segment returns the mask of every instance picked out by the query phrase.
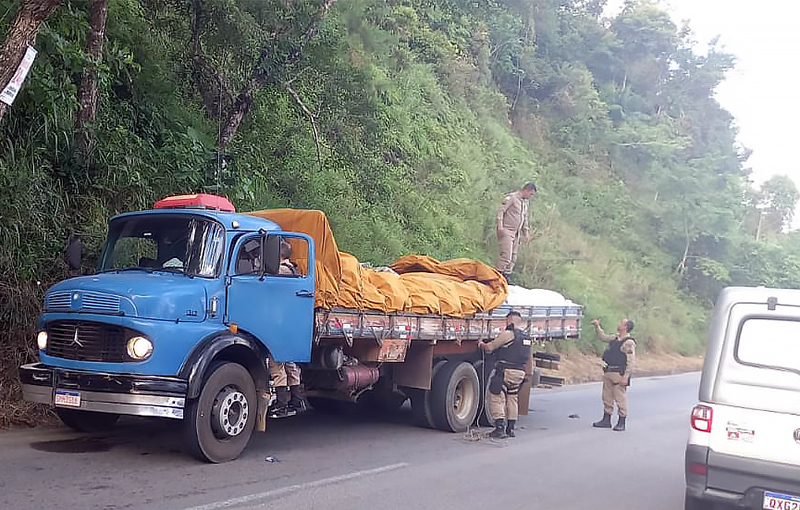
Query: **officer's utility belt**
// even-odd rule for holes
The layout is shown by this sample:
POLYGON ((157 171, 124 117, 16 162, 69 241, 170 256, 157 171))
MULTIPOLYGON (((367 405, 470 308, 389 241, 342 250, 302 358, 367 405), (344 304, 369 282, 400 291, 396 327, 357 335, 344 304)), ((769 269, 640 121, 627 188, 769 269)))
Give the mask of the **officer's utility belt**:
POLYGON ((624 371, 623 367, 619 366, 614 366, 606 365, 603 370, 605 372, 616 372, 622 374, 620 375, 624 374, 625 369, 624 371))
POLYGON ((517 364, 511 363, 504 361, 498 361, 496 364, 496 370, 500 371, 508 369, 511 370, 525 370, 524 365, 517 364))

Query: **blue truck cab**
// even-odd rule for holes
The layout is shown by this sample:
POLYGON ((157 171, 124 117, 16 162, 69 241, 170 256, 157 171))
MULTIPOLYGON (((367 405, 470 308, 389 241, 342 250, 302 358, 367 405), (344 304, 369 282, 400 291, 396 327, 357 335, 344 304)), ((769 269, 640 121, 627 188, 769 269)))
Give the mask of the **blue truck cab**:
POLYGON ((244 449, 254 428, 262 429, 270 394, 267 360, 310 362, 314 322, 314 241, 303 233, 284 232, 277 224, 254 216, 236 213, 228 200, 206 195, 185 195, 161 200, 154 209, 118 214, 109 220, 108 235, 96 274, 68 279, 54 285, 47 291, 37 339, 40 361, 19 368, 25 400, 53 405, 65 425, 87 432, 111 427, 120 415, 148 416, 183 420, 189 452, 206 461, 221 462, 233 459, 244 449), (280 275, 281 247, 292 246, 303 262, 299 275, 280 275))

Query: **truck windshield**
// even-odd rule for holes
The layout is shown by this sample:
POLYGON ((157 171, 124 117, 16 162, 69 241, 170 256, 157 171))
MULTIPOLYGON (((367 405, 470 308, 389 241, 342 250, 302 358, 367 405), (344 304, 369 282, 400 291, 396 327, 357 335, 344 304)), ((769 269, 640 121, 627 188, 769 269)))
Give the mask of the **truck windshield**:
POLYGON ((210 219, 178 215, 143 215, 121 218, 113 221, 109 226, 109 234, 100 264, 100 271, 112 271, 135 270, 176 272, 190 276, 215 277, 218 273, 224 246, 224 228, 210 219))

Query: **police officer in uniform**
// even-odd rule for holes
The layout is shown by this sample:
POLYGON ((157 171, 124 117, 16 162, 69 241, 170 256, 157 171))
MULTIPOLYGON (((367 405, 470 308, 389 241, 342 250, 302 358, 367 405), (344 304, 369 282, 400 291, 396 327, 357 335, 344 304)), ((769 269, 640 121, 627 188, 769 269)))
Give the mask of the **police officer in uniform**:
POLYGON ((598 319, 593 319, 592 323, 595 327, 598 338, 609 344, 602 358, 605 364, 604 369, 602 398, 604 409, 604 414, 601 420, 592 424, 596 428, 611 428, 611 415, 613 414, 615 401, 618 409, 618 421, 612 430, 621 431, 626 430, 627 406, 627 390, 635 359, 635 339, 631 336, 634 326, 634 321, 627 319, 622 319, 618 325, 616 335, 607 334, 603 330, 598 319))
POLYGON ((522 322, 521 315, 515 311, 510 311, 506 318, 507 327, 493 340, 489 342, 479 342, 477 347, 489 353, 496 352, 496 363, 489 382, 489 409, 491 416, 494 421, 495 429, 490 433, 490 437, 495 438, 515 437, 514 429, 518 416, 518 395, 525 378, 525 367, 531 355, 532 341, 521 328, 522 322))
MULTIPOLYGON (((276 389, 276 400, 270 411, 270 418, 276 418, 285 417, 294 415, 305 410, 306 406, 300 390, 301 378, 301 370, 295 362, 276 362, 270 358, 269 363, 270 376, 276 389)), ((290 259, 292 252, 291 245, 283 240, 280 248, 281 260, 278 274, 282 276, 298 276, 299 272, 296 265, 290 259)))
POLYGON ((528 182, 519 190, 509 194, 505 197, 497 213, 496 220, 496 226, 499 248, 499 256, 496 268, 508 280, 513 270, 517 257, 518 246, 521 238, 527 243, 530 239, 528 215, 528 207, 529 201, 537 192, 537 186, 532 182, 528 182))

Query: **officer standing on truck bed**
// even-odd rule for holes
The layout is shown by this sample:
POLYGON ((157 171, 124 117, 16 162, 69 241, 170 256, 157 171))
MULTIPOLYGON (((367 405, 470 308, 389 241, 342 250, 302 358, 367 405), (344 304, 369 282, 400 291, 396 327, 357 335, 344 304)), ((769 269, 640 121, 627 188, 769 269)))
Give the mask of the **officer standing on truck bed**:
POLYGON ((506 195, 498 210, 496 220, 496 226, 499 248, 499 256, 496 268, 508 281, 515 265, 519 244, 521 237, 527 244, 530 240, 528 213, 529 200, 537 193, 537 186, 532 182, 528 182, 519 190, 506 195))
POLYGON ((618 325, 616 335, 611 335, 604 332, 598 319, 592 319, 592 323, 595 327, 598 339, 610 343, 602 358, 605 364, 604 369, 602 397, 604 409, 604 415, 600 421, 593 423, 594 428, 611 428, 611 416, 614 410, 615 401, 618 409, 618 421, 612 430, 621 431, 626 430, 627 406, 627 390, 635 359, 635 339, 631 336, 634 326, 634 321, 627 319, 622 319, 618 325))
POLYGON ((507 328, 493 340, 489 342, 478 341, 478 348, 490 353, 496 352, 497 360, 489 384, 489 409, 495 428, 489 435, 493 438, 515 437, 514 429, 518 416, 518 395, 525 377, 525 366, 531 355, 532 341, 521 328, 522 319, 520 313, 511 310, 506 317, 507 328))

